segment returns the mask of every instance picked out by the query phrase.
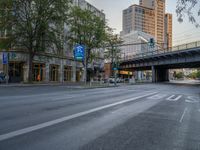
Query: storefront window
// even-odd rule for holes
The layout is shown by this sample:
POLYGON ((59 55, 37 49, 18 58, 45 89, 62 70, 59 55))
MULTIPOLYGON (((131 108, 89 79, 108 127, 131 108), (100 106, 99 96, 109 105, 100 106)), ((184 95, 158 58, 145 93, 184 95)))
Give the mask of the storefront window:
POLYGON ((59 66, 57 65, 50 65, 50 81, 59 81, 59 66))
POLYGON ((81 81, 82 73, 81 68, 77 68, 76 71, 76 81, 79 82, 81 81))
POLYGON ((45 65, 43 64, 33 64, 33 81, 44 81, 45 79, 45 65))
POLYGON ((64 81, 71 81, 72 75, 72 67, 68 66, 64 68, 64 81))
POLYGON ((9 62, 9 82, 19 82, 23 81, 23 67, 24 63, 20 62, 9 62))

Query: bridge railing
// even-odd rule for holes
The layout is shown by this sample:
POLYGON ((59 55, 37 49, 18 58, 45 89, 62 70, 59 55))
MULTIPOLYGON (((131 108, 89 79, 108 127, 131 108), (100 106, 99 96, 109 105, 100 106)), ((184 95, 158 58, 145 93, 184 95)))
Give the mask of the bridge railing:
POLYGON ((168 53, 172 52, 179 51, 192 48, 200 47, 200 41, 195 41, 197 42, 193 42, 189 43, 176 46, 172 47, 173 48, 163 49, 159 49, 152 51, 150 51, 142 53, 136 54, 131 56, 130 55, 128 59, 130 60, 131 59, 137 58, 141 58, 149 56, 153 56, 155 55, 168 53))

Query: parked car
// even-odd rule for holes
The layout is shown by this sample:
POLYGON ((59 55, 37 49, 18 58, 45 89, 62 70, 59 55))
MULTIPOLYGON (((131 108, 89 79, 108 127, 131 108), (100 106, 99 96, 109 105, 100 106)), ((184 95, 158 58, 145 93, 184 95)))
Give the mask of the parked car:
POLYGON ((115 82, 115 78, 111 77, 108 79, 109 83, 114 83, 115 82))

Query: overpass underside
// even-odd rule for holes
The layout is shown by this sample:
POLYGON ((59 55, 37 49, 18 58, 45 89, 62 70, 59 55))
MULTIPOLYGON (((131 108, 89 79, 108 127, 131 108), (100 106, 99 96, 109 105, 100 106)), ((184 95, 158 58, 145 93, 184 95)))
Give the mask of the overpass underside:
POLYGON ((121 63, 121 69, 126 69, 135 71, 146 70, 152 70, 152 82, 160 82, 169 81, 169 69, 191 68, 200 68, 200 47, 195 48, 179 51, 165 53, 153 55, 151 56, 145 56, 138 58, 133 58, 135 59, 125 61, 121 63))

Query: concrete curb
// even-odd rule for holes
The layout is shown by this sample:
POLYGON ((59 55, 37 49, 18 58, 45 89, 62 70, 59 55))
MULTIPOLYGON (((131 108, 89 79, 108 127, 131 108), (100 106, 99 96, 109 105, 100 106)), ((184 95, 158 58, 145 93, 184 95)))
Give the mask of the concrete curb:
POLYGON ((118 86, 112 85, 103 85, 97 86, 99 85, 95 86, 91 86, 87 85, 89 86, 81 85, 76 85, 70 84, 72 85, 68 84, 7 84, 9 85, 4 84, 0 84, 0 88, 4 88, 15 87, 38 87, 45 86, 43 87, 48 86, 62 86, 72 89, 87 89, 102 88, 109 88, 114 87, 125 86, 129 86, 127 85, 116 85, 118 86))

